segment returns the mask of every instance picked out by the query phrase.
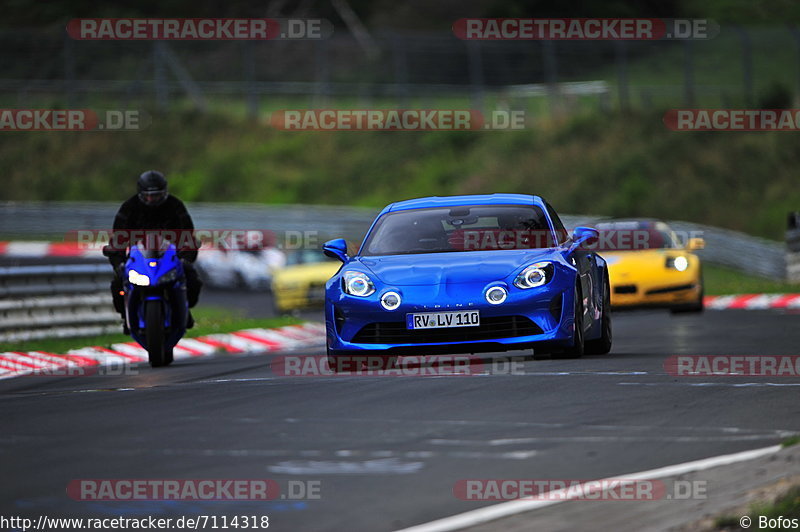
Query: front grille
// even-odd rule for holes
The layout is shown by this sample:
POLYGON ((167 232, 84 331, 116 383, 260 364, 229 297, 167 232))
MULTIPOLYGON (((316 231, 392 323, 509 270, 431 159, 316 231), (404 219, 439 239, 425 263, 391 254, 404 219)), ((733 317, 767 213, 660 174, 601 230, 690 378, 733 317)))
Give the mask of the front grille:
POLYGON ((524 316, 506 316, 481 318, 481 325, 476 327, 464 327, 416 330, 407 330, 404 322, 382 322, 368 324, 359 331, 353 339, 353 343, 376 344, 414 344, 448 342, 466 342, 526 336, 540 334, 544 331, 533 322, 524 316))
POLYGON ((619 294, 635 294, 637 291, 637 285, 618 285, 614 287, 614 293, 619 294))
POLYGON ((669 287, 650 290, 646 292, 647 295, 651 295, 668 293, 689 290, 694 288, 694 284, 684 284, 686 285, 681 285, 669 287))

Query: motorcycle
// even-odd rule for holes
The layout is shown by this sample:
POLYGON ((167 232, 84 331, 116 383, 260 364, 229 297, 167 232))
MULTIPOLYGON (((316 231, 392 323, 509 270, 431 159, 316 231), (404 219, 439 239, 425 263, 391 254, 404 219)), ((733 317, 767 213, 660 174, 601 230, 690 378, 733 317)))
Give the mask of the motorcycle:
POLYGON ((173 348, 185 334, 189 310, 188 306, 184 268, 173 243, 166 242, 157 246, 132 245, 123 269, 123 282, 126 322, 132 338, 148 352, 149 363, 153 367, 166 366, 173 362, 173 348))

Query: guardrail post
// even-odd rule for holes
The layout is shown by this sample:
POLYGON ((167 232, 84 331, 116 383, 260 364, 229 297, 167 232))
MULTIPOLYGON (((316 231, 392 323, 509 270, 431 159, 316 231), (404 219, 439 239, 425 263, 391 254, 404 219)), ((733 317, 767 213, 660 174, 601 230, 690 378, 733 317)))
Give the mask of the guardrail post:
POLYGON ((800 212, 792 212, 788 215, 786 235, 786 278, 789 282, 800 283, 800 212))
POLYGON ((619 40, 615 42, 618 83, 618 95, 620 110, 627 111, 629 107, 629 103, 630 99, 629 94, 628 76, 627 45, 625 40, 619 40))

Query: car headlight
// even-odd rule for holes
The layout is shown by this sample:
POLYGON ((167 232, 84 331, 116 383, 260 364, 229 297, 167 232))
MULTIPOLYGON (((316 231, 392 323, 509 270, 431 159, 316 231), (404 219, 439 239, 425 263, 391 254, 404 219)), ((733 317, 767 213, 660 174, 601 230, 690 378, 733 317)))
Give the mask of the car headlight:
POLYGON ((150 286, 150 280, 149 276, 141 274, 134 270, 130 270, 128 276, 128 280, 131 284, 139 286, 150 286))
POLYGON ((493 286, 486 290, 485 297, 488 303, 495 305, 501 304, 506 300, 507 296, 507 290, 501 286, 493 286))
POLYGON ((387 310, 394 310, 398 308, 401 302, 401 297, 397 292, 391 291, 384 294, 381 297, 380 301, 382 306, 387 310))
POLYGON ((344 291, 348 294, 359 297, 366 297, 375 292, 375 288, 370 278, 362 272, 348 271, 344 273, 344 291))
POLYGON ((666 265, 667 268, 673 268, 678 271, 681 272, 685 271, 689 265, 688 259, 684 256, 679 256, 675 257, 671 257, 667 258, 666 265))
POLYGON ((544 285, 552 279, 553 275, 553 264, 549 262, 540 262, 527 267, 516 277, 513 284, 520 289, 528 289, 538 287, 544 285))

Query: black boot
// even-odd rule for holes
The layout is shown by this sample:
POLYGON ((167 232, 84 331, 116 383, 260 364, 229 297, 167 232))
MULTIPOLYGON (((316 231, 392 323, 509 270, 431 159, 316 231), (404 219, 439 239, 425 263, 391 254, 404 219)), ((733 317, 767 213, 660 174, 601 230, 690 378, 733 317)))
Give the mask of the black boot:
POLYGON ((189 309, 188 314, 186 327, 188 329, 186 330, 194 328, 195 322, 190 309, 189 309))

